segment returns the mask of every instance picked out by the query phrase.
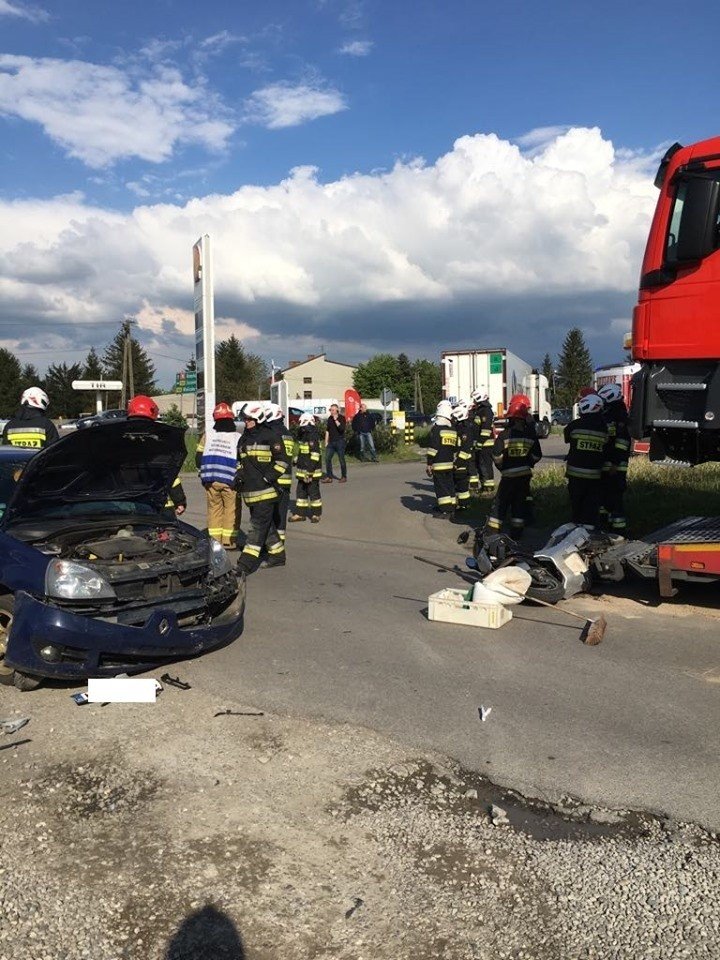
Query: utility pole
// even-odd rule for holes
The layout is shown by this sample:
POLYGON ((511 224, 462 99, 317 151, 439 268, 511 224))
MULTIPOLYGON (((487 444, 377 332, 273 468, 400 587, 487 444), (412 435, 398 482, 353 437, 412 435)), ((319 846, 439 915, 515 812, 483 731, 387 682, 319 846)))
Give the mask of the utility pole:
POLYGON ((130 399, 134 398, 134 377, 131 326, 137 321, 128 319, 123 322, 123 328, 125 333, 125 337, 123 347, 122 380, 121 407, 125 408, 130 399))

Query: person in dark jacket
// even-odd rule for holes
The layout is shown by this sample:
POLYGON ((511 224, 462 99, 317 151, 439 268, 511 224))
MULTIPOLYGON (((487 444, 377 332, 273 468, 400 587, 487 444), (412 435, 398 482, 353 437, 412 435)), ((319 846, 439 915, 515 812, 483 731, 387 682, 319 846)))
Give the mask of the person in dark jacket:
POLYGON ((353 418, 351 422, 353 431, 358 437, 360 448, 359 455, 361 460, 366 460, 365 453, 368 452, 370 461, 374 462, 378 462, 373 435, 373 431, 375 427, 375 417, 368 411, 366 403, 361 402, 359 411, 353 418))
POLYGON ((298 434, 298 452, 295 471, 297 479, 295 513, 289 517, 290 522, 301 522, 309 518, 313 524, 320 522, 322 511, 322 503, 319 484, 322 475, 320 441, 314 415, 310 413, 305 413, 300 416, 298 434))
POLYGON ((250 512, 251 527, 237 565, 238 572, 249 574, 255 571, 261 564, 261 552, 266 549, 267 558, 262 565, 269 567, 284 566, 286 562, 285 547, 273 523, 275 505, 280 496, 279 478, 287 472, 288 465, 283 440, 265 422, 266 413, 264 404, 258 401, 245 404, 242 414, 247 426, 238 444, 239 461, 236 485, 242 490, 242 497, 250 512))
POLYGON ((53 422, 44 414, 49 405, 49 399, 45 391, 37 387, 30 387, 24 391, 21 397, 21 405, 17 413, 7 422, 2 435, 2 444, 39 450, 59 439, 57 430, 53 422))
POLYGON ((525 526, 527 505, 533 469, 542 457, 542 453, 534 425, 528 421, 528 406, 524 397, 518 397, 511 401, 507 409, 508 425, 493 442, 493 461, 502 476, 487 521, 487 531, 496 533, 501 530, 506 514, 510 511, 510 525, 514 537, 521 536, 525 526))
POLYGON ((282 408, 278 404, 271 402, 266 402, 266 421, 268 425, 282 441, 285 449, 287 468, 284 474, 279 477, 280 496, 275 506, 273 522, 280 538, 284 543, 286 539, 286 523, 289 506, 292 481, 292 462, 294 454, 295 443, 294 439, 286 427, 282 408))
POLYGON ((456 509, 460 511, 468 509, 470 505, 471 487, 477 492, 478 478, 475 465, 475 448, 477 437, 477 428, 469 415, 470 411, 467 402, 461 401, 453 407, 452 414, 458 437, 454 473, 454 480, 456 499, 456 509))
POLYGON ((321 482, 330 484, 333 480, 333 474, 332 461, 336 453, 340 464, 341 476, 339 482, 343 483, 347 482, 347 470, 345 456, 345 440, 346 418, 339 413, 339 408, 337 404, 332 404, 330 408, 330 416, 327 421, 325 434, 326 456, 326 474, 321 482))
MULTIPOLYGON (((128 421, 135 419, 149 419, 155 421, 159 418, 159 407, 153 399, 145 395, 139 394, 129 400, 127 411, 128 421)), ((173 515, 180 516, 185 512, 187 505, 187 498, 179 476, 174 479, 164 506, 164 511, 169 519, 173 515)))
POLYGON ((494 493, 495 487, 493 464, 493 447, 494 443, 493 430, 494 413, 485 388, 478 388, 471 393, 472 406, 470 415, 477 432, 477 437, 475 445, 475 459, 476 471, 479 476, 479 491, 487 494, 494 493))
POLYGON ((601 487, 601 511, 607 518, 612 531, 624 536, 627 528, 624 504, 624 496, 627 484, 627 474, 631 445, 628 421, 628 411, 622 395, 622 389, 618 383, 609 383, 599 388, 598 393, 604 404, 604 414, 608 429, 608 442, 606 448, 606 457, 602 468, 601 487))
POLYGON ((581 398, 578 405, 580 416, 565 427, 564 436, 570 448, 566 459, 566 473, 573 523, 593 527, 598 526, 601 496, 601 479, 609 433, 603 413, 603 400, 594 392, 581 398))
POLYGON ((451 517, 457 505, 454 477, 455 462, 458 445, 458 433, 452 422, 452 406, 447 399, 439 402, 429 438, 426 459, 426 471, 428 476, 432 477, 436 498, 435 516, 439 518, 451 517))

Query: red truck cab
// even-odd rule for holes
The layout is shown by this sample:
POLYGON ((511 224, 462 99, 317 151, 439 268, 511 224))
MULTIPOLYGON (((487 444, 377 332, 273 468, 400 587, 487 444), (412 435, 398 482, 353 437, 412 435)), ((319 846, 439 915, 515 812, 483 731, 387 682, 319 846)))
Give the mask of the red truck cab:
POLYGON ((643 261, 638 302, 633 312, 632 355, 642 368, 634 377, 630 427, 635 438, 651 437, 650 458, 680 460, 693 464, 720 459, 720 136, 684 148, 675 143, 662 159, 655 181, 660 193, 643 261))

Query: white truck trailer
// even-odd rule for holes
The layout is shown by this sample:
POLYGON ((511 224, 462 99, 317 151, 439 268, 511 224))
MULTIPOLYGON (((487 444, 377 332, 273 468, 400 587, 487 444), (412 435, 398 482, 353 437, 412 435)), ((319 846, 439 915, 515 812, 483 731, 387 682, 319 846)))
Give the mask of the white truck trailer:
POLYGON ((497 417, 503 417, 512 396, 517 393, 525 393, 530 397, 533 415, 538 422, 550 424, 551 408, 547 378, 535 371, 532 366, 505 348, 469 350, 443 351, 441 358, 443 397, 454 403, 461 399, 469 399, 472 391, 476 389, 484 389, 488 394, 490 402, 497 417))

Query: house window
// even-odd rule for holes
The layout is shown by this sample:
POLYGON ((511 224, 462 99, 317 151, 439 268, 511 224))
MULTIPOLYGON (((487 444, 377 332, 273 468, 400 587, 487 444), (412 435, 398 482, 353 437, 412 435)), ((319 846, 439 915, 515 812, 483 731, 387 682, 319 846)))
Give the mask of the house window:
POLYGON ((312 391, 306 390, 303 395, 304 399, 312 399, 312 391))
POLYGON ((312 384, 312 377, 304 377, 303 379, 303 383, 306 384, 312 384))

